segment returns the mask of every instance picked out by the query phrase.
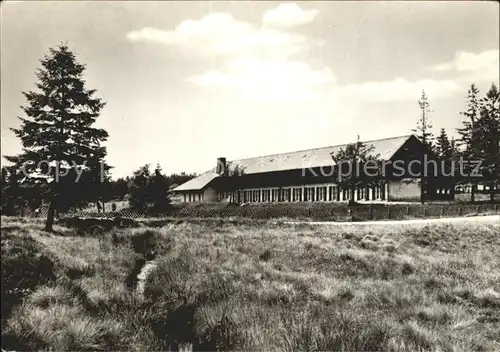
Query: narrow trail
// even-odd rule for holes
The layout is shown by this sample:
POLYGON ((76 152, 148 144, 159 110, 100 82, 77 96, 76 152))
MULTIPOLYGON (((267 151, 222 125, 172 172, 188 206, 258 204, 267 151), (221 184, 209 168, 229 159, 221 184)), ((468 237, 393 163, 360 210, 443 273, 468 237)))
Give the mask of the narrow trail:
POLYGON ((411 225, 424 226, 428 224, 453 224, 470 223, 493 224, 500 225, 500 215, 486 215, 482 216, 461 217, 451 218, 422 219, 400 220, 387 220, 355 222, 306 221, 287 221, 286 224, 302 224, 336 226, 372 226, 403 225, 411 225))
POLYGON ((142 297, 144 297, 144 293, 146 280, 149 274, 152 270, 156 268, 157 264, 156 260, 149 260, 151 261, 146 261, 142 268, 137 276, 137 281, 136 292, 142 297))

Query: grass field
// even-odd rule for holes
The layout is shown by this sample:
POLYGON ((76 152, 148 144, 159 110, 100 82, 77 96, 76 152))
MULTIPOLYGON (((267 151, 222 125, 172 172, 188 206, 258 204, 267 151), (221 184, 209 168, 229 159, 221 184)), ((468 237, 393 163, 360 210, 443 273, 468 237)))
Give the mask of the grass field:
POLYGON ((355 226, 267 225, 198 224, 180 223, 157 228, 114 229, 98 238, 75 235, 75 230, 58 227, 56 234, 43 233, 43 223, 2 217, 2 318, 2 348, 19 350, 36 349, 69 350, 162 350, 185 348, 199 350, 231 350, 448 351, 499 351, 500 344, 500 225, 435 225, 422 227, 378 226, 372 229, 355 226), (142 265, 151 259, 158 263, 146 279, 143 295, 137 292, 135 279, 142 265))

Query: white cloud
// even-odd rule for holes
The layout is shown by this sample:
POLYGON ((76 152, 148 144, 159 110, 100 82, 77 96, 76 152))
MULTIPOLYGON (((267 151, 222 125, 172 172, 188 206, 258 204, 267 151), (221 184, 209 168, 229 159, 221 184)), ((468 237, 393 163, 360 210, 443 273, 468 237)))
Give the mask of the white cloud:
POLYGON ((428 96, 432 96, 433 99, 440 98, 444 98, 457 91, 461 88, 456 82, 449 80, 444 80, 424 79, 416 81, 409 81, 402 78, 398 78, 391 81, 371 82, 347 85, 340 89, 341 94, 344 98, 358 101, 377 102, 383 102, 409 100, 413 99, 416 100, 420 97, 422 90, 425 90, 428 96))
MULTIPOLYGON (((172 30, 165 30, 146 28, 127 34, 128 39, 134 41, 149 41, 180 48, 194 54, 223 57, 224 68, 217 70, 209 70, 192 75, 187 81, 201 87, 224 89, 235 92, 245 99, 253 101, 281 102, 290 103, 317 100, 327 101, 337 96, 350 103, 401 101, 418 99, 423 88, 433 98, 446 97, 460 89, 458 81, 433 79, 429 78, 411 82, 401 77, 390 81, 370 82, 346 85, 337 85, 335 76, 329 67, 313 67, 306 62, 297 60, 294 56, 312 49, 322 42, 304 36, 292 33, 283 28, 262 27, 236 19, 229 13, 212 13, 198 20, 184 20, 172 30)), ((306 11, 294 4, 283 4, 263 15, 263 23, 284 27, 308 22, 313 20, 318 13, 312 10, 306 11)), ((469 71, 477 69, 490 70, 492 63, 498 62, 498 51, 489 51, 481 54, 459 53, 453 62, 443 64, 432 68, 434 70, 450 70, 469 71)))
POLYGON ((454 59, 451 61, 429 67, 430 70, 437 71, 453 71, 461 75, 464 80, 479 79, 491 79, 495 80, 499 78, 500 56, 500 50, 494 49, 475 54, 477 53, 463 52, 457 52, 454 59))
POLYGON ((462 72, 467 71, 471 71, 480 70, 494 66, 499 67, 499 50, 490 50, 477 54, 466 52, 458 52, 455 56, 454 60, 452 61, 436 65, 430 68, 436 71, 456 70, 462 72))
POLYGON ((282 27, 286 28, 295 26, 302 25, 312 22, 319 13, 319 10, 304 10, 295 3, 284 3, 286 4, 281 4, 275 8, 266 12, 262 19, 263 23, 275 26, 282 27))
POLYGON ((247 22, 235 19, 230 13, 212 13, 199 20, 186 20, 180 23, 175 29, 167 31, 148 27, 127 34, 127 38, 132 41, 146 41, 160 43, 166 45, 179 47, 189 52, 205 56, 209 55, 270 56, 285 56, 304 51, 314 43, 303 36, 290 33, 277 29, 259 28, 247 22))
POLYGON ((130 32, 126 37, 132 41, 148 41, 179 48, 189 53, 204 56, 219 56, 225 59, 225 67, 219 71, 210 70, 187 80, 199 86, 225 88, 239 92, 246 99, 256 101, 301 101, 314 99, 316 87, 334 81, 333 74, 329 68, 316 69, 304 62, 294 60, 292 56, 312 49, 321 42, 277 28, 261 27, 236 19, 229 13, 212 13, 199 20, 187 20, 182 22, 174 29, 169 31, 150 28, 144 28, 138 31, 130 32))

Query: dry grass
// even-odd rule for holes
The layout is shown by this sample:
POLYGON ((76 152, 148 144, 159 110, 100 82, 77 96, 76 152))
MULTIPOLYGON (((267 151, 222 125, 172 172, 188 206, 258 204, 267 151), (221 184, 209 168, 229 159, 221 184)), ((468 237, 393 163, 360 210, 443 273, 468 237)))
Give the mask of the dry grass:
POLYGON ((171 224, 159 228, 115 229, 101 238, 78 236, 70 230, 58 228, 59 234, 51 235, 41 232, 42 224, 20 222, 14 219, 2 218, 2 254, 11 253, 4 246, 4 231, 9 238, 21 237, 33 240, 40 252, 54 263, 55 278, 37 284, 12 313, 7 323, 6 335, 10 344, 22 349, 156 350, 181 348, 186 345, 198 350, 261 350, 418 351, 495 351, 500 349, 500 225, 433 225, 422 228, 390 225, 367 228, 363 227, 260 224, 171 224), (155 257, 158 264, 147 279, 143 298, 137 295, 130 278, 137 274, 137 265, 155 257))

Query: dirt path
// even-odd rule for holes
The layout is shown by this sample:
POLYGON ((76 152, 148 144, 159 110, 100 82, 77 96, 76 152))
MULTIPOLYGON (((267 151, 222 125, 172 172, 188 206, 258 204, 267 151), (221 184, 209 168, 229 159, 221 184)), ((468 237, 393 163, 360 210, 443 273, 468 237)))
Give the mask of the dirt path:
POLYGON ((323 225, 350 226, 371 226, 402 225, 419 225, 424 226, 428 224, 445 223, 443 224, 452 223, 454 224, 459 223, 466 223, 471 222, 489 224, 496 224, 500 225, 500 215, 487 215, 485 216, 475 216, 467 217, 447 218, 425 219, 397 220, 378 221, 350 222, 311 221, 289 221, 284 223, 289 224, 300 224, 323 225))
POLYGON ((157 265, 156 260, 150 260, 152 261, 147 261, 141 269, 141 270, 137 277, 137 285, 136 289, 140 296, 143 297, 144 293, 145 285, 147 277, 152 270, 156 268, 157 265))

